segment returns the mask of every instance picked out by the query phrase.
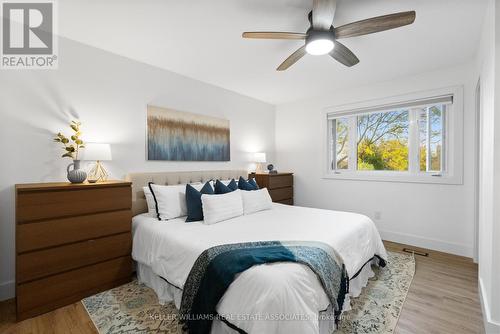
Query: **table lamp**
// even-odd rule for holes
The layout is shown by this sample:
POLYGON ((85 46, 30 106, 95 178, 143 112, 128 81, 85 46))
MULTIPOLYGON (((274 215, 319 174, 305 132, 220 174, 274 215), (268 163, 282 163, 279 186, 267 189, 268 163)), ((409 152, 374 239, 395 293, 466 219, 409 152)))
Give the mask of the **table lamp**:
POLYGON ((87 180, 91 183, 106 181, 108 178, 108 174, 105 169, 101 163, 101 161, 108 161, 112 160, 111 149, 110 144, 96 143, 86 143, 85 147, 83 151, 83 155, 82 160, 91 161, 95 161, 95 164, 88 173, 87 180))
POLYGON ((263 173, 264 171, 262 164, 266 162, 266 153, 262 152, 256 152, 258 153, 254 153, 254 155, 253 159, 256 164, 256 172, 259 173, 263 173))

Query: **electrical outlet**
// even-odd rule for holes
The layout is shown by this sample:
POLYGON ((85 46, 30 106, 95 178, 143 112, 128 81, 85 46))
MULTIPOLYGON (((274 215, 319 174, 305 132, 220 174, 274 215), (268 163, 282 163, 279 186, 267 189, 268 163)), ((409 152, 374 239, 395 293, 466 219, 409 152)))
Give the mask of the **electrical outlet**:
POLYGON ((376 220, 380 220, 381 218, 381 212, 379 211, 375 211, 374 214, 374 219, 376 220))

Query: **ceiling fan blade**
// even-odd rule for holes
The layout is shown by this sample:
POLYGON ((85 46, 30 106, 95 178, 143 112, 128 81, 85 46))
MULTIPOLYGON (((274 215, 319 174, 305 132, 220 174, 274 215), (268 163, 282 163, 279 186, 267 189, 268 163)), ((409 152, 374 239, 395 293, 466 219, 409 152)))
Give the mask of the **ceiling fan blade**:
POLYGON ((403 12, 380 16, 351 23, 335 28, 335 35, 337 39, 364 35, 392 29, 411 24, 415 21, 416 15, 416 11, 406 11, 408 12, 403 12))
POLYGON ((306 54, 306 46, 304 45, 297 50, 288 57, 277 69, 277 71, 283 71, 287 69, 294 64, 306 54))
POLYGON ((332 25, 335 13, 336 5, 337 0, 313 0, 312 19, 312 24, 314 29, 321 30, 329 30, 332 25))
POLYGON ((264 39, 279 39, 298 40, 302 40, 306 38, 306 34, 302 33, 284 32, 244 32, 242 35, 243 38, 264 39))
POLYGON ((359 60, 355 54, 344 45, 342 44, 337 41, 335 41, 335 45, 334 49, 330 52, 330 56, 339 62, 346 66, 350 67, 355 65, 360 62, 359 61, 359 60))

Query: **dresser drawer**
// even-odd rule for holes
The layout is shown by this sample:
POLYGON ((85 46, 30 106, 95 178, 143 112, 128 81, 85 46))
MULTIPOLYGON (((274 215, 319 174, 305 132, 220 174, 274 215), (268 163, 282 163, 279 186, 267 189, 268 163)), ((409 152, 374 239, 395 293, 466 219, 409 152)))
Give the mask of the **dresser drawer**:
POLYGON ((68 218, 56 219, 33 223, 25 223, 17 226, 17 252, 20 253, 33 250, 100 237, 112 234, 127 232, 131 231, 131 224, 132 214, 130 209, 126 210, 80 216, 68 218))
POLYGON ((131 232, 111 236, 97 239, 93 239, 68 245, 31 252, 20 255, 17 259, 17 279, 19 283, 47 276, 92 264, 131 254, 132 243, 131 232))
POLYGON ((104 188, 87 188, 67 190, 31 191, 23 191, 18 193, 17 198, 17 222, 21 223, 30 221, 65 217, 117 210, 131 209, 131 186, 111 186, 104 188))
POLYGON ((130 256, 124 257, 56 275, 17 286, 17 307, 18 317, 21 319, 64 305, 78 301, 82 298, 111 287, 111 286, 129 281, 131 277, 132 267, 132 262, 130 256))
POLYGON ((286 187, 288 188, 270 189, 269 192, 271 197, 274 202, 282 201, 285 200, 293 198, 293 188, 291 187, 286 187))
POLYGON ((270 175, 269 178, 269 184, 268 189, 275 189, 279 188, 292 187, 293 185, 293 175, 278 175, 274 176, 270 175))

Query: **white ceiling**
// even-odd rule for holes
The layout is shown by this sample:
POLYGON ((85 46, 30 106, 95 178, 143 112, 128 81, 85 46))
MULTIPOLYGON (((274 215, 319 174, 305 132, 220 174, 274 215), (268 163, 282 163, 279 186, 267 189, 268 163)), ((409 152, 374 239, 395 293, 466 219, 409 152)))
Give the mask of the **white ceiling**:
POLYGON ((335 26, 370 17, 401 11, 416 10, 417 18, 413 25, 371 35, 342 40, 360 58, 360 64, 348 69, 327 56, 306 56, 287 71, 276 73, 275 68, 291 53, 301 46, 302 41, 246 40, 241 38, 242 31, 289 31, 304 32, 308 27, 307 14, 312 6, 312 0, 133 0, 94 0, 90 1, 59 1, 59 31, 63 36, 140 61, 271 103, 278 104, 327 93, 339 88, 381 81, 463 63, 471 59, 476 51, 486 4, 483 0, 339 0, 334 22, 335 26))

